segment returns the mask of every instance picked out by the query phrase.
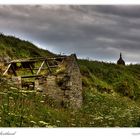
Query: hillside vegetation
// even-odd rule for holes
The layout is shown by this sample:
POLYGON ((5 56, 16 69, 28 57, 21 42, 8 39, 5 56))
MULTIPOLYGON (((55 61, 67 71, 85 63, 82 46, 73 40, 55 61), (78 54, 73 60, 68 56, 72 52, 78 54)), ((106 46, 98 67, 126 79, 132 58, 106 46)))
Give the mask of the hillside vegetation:
MULTIPOLYGON (((133 65, 123 66, 114 64, 95 61, 82 60, 78 60, 78 61, 82 76, 83 90, 83 103, 82 107, 78 110, 71 110, 63 108, 58 108, 54 107, 54 102, 49 101, 49 104, 45 103, 47 102, 46 96, 34 91, 28 91, 20 90, 14 87, 12 83, 5 78, 0 75, 0 126, 3 127, 139 127, 140 125, 140 65, 133 65)), ((4 48, 3 51, 0 51, 1 56, 8 54, 6 50, 10 50, 7 48, 12 48, 10 53, 12 58, 19 58, 24 56, 29 57, 36 56, 35 53, 40 53, 36 55, 39 56, 43 56, 50 52, 43 50, 39 52, 40 49, 29 43, 24 41, 21 41, 12 37, 5 37, 1 35, 4 39, 0 42, 0 46, 6 45, 0 49, 4 48), (11 45, 11 43, 6 43, 6 38, 11 38, 17 42, 17 45, 11 45), (18 51, 18 48, 23 48, 19 44, 25 44, 27 52, 18 51), (12 52, 15 50, 16 54, 12 52)))
POLYGON ((84 106, 83 110, 84 110, 86 115, 89 114, 88 118, 88 120, 94 121, 93 122, 93 126, 99 127, 100 126, 104 127, 105 126, 110 126, 114 127, 119 126, 123 127, 134 126, 139 126, 140 112, 140 108, 139 104, 140 98, 140 65, 131 65, 125 66, 95 61, 81 60, 79 60, 79 63, 82 75, 83 81, 83 90, 84 102, 84 106), (91 114, 94 116, 90 117, 89 117, 91 114))
POLYGON ((18 38, 16 38, 12 36, 6 36, 2 34, 0 34, 0 57, 5 57, 7 56, 13 59, 22 58, 32 57, 49 56, 53 56, 54 54, 46 50, 41 49, 36 46, 28 41, 22 40, 21 40, 18 38))
POLYGON ((115 92, 120 94, 119 95, 125 96, 136 101, 139 100, 140 96, 140 65, 131 65, 125 66, 121 65, 111 64, 101 62, 84 60, 80 60, 79 62, 81 70, 83 77, 83 86, 86 87, 87 87, 92 91, 96 90, 101 93, 111 93, 115 92))

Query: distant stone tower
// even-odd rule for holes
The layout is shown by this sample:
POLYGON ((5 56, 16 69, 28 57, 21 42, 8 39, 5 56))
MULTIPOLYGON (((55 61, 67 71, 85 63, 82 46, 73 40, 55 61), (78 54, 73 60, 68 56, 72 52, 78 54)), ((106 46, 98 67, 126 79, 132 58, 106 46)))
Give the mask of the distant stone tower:
POLYGON ((118 61, 117 60, 117 64, 121 65, 125 65, 125 62, 122 58, 122 54, 120 52, 120 57, 118 61))

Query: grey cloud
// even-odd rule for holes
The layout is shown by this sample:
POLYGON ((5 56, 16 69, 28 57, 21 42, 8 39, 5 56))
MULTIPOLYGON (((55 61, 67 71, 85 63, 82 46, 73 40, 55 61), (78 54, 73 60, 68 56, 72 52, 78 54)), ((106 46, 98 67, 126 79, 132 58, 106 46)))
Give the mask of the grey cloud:
POLYGON ((112 6, 106 5, 107 6, 103 5, 105 6, 96 6, 96 8, 95 8, 98 12, 106 14, 119 16, 124 17, 136 18, 140 18, 140 13, 139 15, 140 10, 140 6, 136 5, 131 6, 129 5, 123 5, 125 6, 120 5, 116 5, 112 6))
POLYGON ((57 53, 63 52, 69 54, 75 52, 80 57, 88 57, 92 59, 96 59, 106 61, 115 61, 117 60, 120 52, 122 52, 127 62, 139 62, 140 42, 140 6, 111 6, 81 5, 67 5, 63 6, 59 5, 13 5, 0 5, 0 32, 3 32, 7 34, 13 34, 40 45, 44 48, 48 49, 57 53))

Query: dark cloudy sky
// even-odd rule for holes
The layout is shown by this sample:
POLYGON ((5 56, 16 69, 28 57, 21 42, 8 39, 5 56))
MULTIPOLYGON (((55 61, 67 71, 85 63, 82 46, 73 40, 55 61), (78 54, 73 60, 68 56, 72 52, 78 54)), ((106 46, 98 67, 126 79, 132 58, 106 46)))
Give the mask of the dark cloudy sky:
POLYGON ((28 40, 32 42, 40 47, 45 48, 51 51, 59 54, 60 52, 66 54, 76 53, 78 57, 84 58, 97 59, 95 60, 114 62, 118 59, 120 51, 123 55, 123 57, 127 63, 140 63, 140 6, 124 6, 116 5, 110 6, 104 5, 100 6, 92 5, 86 5, 82 6, 78 5, 69 6, 69 5, 64 6, 56 5, 19 5, 21 6, 0 5, 0 32, 7 34, 14 35, 23 39, 28 40))

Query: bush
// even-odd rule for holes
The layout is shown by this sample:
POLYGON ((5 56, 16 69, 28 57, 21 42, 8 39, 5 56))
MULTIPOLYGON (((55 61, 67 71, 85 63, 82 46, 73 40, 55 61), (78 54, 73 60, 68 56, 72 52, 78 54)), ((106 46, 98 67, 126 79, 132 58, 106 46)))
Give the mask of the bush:
POLYGON ((127 96, 131 98, 134 98, 135 96, 134 89, 133 85, 128 84, 128 82, 126 81, 121 81, 115 84, 115 90, 119 93, 120 93, 125 96, 127 96))

